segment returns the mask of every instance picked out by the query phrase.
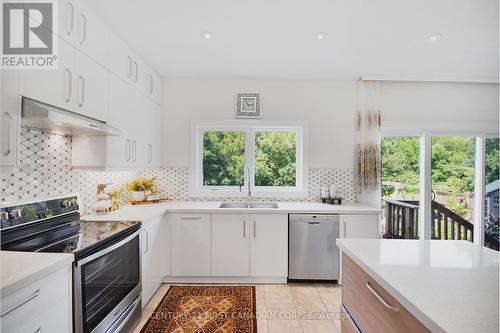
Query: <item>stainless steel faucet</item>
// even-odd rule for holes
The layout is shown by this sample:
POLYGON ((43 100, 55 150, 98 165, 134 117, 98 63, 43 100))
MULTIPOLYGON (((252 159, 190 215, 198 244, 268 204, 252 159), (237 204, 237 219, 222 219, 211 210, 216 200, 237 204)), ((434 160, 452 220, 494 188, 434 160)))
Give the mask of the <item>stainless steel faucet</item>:
MULTIPOLYGON (((251 191, 250 182, 251 177, 250 176, 250 171, 249 167, 245 165, 243 169, 247 171, 248 179, 247 187, 248 186, 247 193, 247 197, 250 201, 252 193, 251 191)), ((240 192, 242 192, 242 186, 245 184, 242 184, 239 186, 240 192)))

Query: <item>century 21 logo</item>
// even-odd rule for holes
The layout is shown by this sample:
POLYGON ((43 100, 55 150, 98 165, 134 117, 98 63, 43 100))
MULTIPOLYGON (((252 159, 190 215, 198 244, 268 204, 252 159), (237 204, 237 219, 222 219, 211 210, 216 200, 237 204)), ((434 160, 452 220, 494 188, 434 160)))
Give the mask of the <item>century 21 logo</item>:
POLYGON ((3 5, 3 55, 44 55, 53 53, 53 3, 48 2, 30 3, 6 2, 3 5))

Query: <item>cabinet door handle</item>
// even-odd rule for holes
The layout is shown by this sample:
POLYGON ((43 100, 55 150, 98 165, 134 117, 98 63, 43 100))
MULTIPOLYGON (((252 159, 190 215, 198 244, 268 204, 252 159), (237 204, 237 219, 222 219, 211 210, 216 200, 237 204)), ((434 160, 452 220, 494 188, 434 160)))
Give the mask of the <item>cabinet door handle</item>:
POLYGON ((67 5, 70 7, 71 11, 69 25, 67 32, 67 34, 68 36, 72 34, 74 29, 74 7, 72 3, 71 2, 67 2, 67 5))
POLYGON ((71 70, 70 70, 66 68, 65 71, 65 73, 67 73, 68 84, 67 85, 67 93, 65 99, 66 103, 70 102, 71 98, 72 88, 72 74, 71 70))
POLYGON ((388 304, 372 287, 370 283, 371 282, 366 282, 365 285, 366 287, 377 300, 387 309, 392 312, 399 312, 399 309, 388 304))
POLYGON ((154 94, 153 93, 154 88, 154 84, 153 77, 152 76, 148 77, 150 78, 150 95, 154 94))
POLYGON ((41 333, 41 327, 38 327, 36 331, 34 332, 37 333, 41 333))
POLYGON ((149 150, 148 159, 149 163, 153 163, 152 162, 153 149, 152 144, 149 144, 148 146, 149 150))
POLYGON ((146 242, 145 242, 146 247, 143 253, 148 253, 149 249, 149 233, 146 229, 142 229, 144 230, 144 234, 146 239, 145 238, 146 242))
POLYGON ((256 219, 257 218, 253 217, 253 237, 256 238, 256 219))
POLYGON ((343 237, 346 238, 347 238, 347 232, 346 223, 347 222, 343 221, 342 220, 343 228, 344 233, 343 231, 343 237))
POLYGON ((4 312, 1 313, 0 317, 3 317, 19 308, 25 304, 29 302, 40 295, 40 291, 38 288, 34 293, 19 303, 10 308, 4 312))
POLYGON ((80 101, 78 105, 80 107, 82 107, 84 103, 85 99, 85 80, 80 74, 78 78, 80 81, 80 101))
POLYGON ((181 220, 198 220, 202 219, 202 217, 198 217, 200 216, 196 217, 180 217, 181 220))
POLYGON ((11 152, 11 135, 12 119, 13 119, 11 114, 8 112, 4 112, 4 114, 8 120, 7 121, 7 127, 6 142, 7 142, 5 151, 3 153, 4 156, 8 156, 11 152))
POLYGON ((243 237, 246 238, 246 219, 244 216, 243 221, 243 237))
POLYGON ((86 40, 86 36, 87 20, 85 15, 83 14, 81 14, 82 29, 82 33, 80 41, 80 44, 83 44, 86 40))
POLYGON ((126 158, 126 162, 129 162, 130 160, 130 140, 128 139, 127 138, 125 144, 126 158))
POLYGON ((138 64, 135 60, 134 63, 134 67, 135 71, 134 76, 134 82, 137 82, 138 80, 138 64))
POLYGON ((128 60, 128 69, 127 78, 131 78, 132 76, 132 58, 129 56, 127 56, 128 60))
POLYGON ((137 145, 135 140, 133 140, 132 143, 132 160, 135 161, 136 161, 136 153, 137 145))

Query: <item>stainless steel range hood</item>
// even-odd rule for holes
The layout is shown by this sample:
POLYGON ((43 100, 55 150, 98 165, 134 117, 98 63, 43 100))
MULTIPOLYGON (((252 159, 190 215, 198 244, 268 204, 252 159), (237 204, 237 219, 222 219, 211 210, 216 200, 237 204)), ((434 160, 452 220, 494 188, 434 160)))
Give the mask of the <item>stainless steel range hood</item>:
POLYGON ((22 97, 22 101, 21 124, 25 126, 46 130, 56 133, 75 136, 117 136, 121 135, 121 130, 108 125, 104 122, 80 115, 60 108, 36 101, 26 97, 22 97))

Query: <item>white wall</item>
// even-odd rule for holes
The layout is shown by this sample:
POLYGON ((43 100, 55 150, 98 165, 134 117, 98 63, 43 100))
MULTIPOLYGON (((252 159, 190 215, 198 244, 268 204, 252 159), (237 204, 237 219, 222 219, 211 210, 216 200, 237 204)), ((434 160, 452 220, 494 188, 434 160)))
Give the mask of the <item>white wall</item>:
POLYGON ((449 130, 457 129, 474 131, 493 130, 498 131, 499 123, 499 86, 494 84, 452 83, 407 82, 382 82, 381 87, 381 101, 383 116, 383 128, 390 130, 396 130, 405 128, 412 129, 449 130))
MULTIPOLYGON (((263 120, 268 121, 291 120, 305 120, 309 122, 309 166, 313 168, 353 168, 354 134, 354 114, 356 95, 356 80, 313 80, 245 79, 167 79, 163 81, 164 93, 164 107, 166 112, 164 165, 171 167, 189 167, 190 131, 190 120, 234 120, 234 105, 235 93, 239 91, 262 91, 262 104, 263 120)), ((498 85, 486 84, 383 82, 381 86, 381 104, 384 127, 420 127, 486 129, 498 129, 499 116, 498 85)))
POLYGON ((163 81, 164 93, 164 107, 166 111, 166 123, 164 165, 170 167, 189 167, 190 131, 190 120, 234 120, 235 92, 262 92, 262 121, 277 121, 282 120, 309 121, 309 166, 315 168, 353 168, 354 117, 353 112, 355 105, 356 81, 314 80, 237 79, 167 79, 163 81))

